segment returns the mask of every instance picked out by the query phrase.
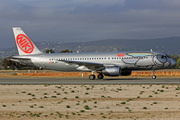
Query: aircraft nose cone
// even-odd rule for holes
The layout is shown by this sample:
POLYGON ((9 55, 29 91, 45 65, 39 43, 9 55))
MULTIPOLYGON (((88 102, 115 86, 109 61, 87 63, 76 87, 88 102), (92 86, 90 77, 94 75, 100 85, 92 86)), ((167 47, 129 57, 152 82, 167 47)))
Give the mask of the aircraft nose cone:
POLYGON ((171 66, 174 67, 177 65, 177 61, 173 59, 171 59, 171 66))

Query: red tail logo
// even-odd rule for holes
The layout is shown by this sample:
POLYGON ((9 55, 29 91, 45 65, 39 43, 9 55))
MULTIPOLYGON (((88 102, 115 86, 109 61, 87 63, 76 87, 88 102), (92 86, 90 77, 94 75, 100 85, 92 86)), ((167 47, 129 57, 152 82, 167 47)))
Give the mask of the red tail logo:
POLYGON ((23 34, 19 34, 16 39, 17 44, 22 51, 28 54, 32 53, 34 48, 34 45, 33 44, 27 36, 23 34))

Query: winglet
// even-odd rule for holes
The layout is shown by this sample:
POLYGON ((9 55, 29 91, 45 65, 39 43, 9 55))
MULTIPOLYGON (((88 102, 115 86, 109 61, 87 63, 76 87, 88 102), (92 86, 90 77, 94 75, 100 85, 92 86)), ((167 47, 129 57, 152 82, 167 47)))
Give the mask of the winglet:
POLYGON ((40 54, 42 53, 29 38, 20 27, 13 27, 13 29, 15 40, 19 54, 20 55, 29 55, 36 54, 40 54))

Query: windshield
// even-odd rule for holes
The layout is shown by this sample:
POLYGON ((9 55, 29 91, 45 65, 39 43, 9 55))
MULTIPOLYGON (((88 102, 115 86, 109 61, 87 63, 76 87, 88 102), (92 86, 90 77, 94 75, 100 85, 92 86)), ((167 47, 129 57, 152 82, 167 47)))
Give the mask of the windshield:
POLYGON ((166 54, 165 54, 167 58, 171 58, 166 54))

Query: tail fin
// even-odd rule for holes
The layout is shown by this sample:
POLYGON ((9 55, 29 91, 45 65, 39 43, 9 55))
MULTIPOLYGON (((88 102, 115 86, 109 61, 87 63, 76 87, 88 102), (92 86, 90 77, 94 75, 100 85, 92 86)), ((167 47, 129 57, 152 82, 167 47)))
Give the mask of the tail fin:
POLYGON ((20 55, 27 55, 38 54, 42 53, 34 44, 28 37, 20 27, 14 27, 13 29, 15 40, 19 54, 20 55))

